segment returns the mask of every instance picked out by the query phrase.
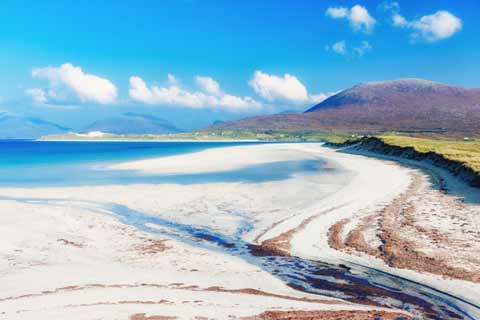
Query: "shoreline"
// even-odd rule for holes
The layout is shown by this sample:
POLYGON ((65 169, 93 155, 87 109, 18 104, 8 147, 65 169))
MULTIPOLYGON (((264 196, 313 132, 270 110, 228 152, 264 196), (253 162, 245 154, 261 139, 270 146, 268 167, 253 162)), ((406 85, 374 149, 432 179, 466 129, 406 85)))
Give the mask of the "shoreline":
MULTIPOLYGON (((236 257, 195 247, 160 234, 156 235, 145 231, 171 228, 173 222, 215 231, 226 236, 232 235, 248 243, 261 243, 291 232, 286 250, 294 256, 352 265, 358 263, 431 285, 447 291, 445 286, 452 285, 452 293, 463 296, 469 290, 462 281, 448 280, 418 272, 386 267, 383 262, 367 257, 356 257, 330 248, 328 244, 329 227, 344 217, 371 212, 386 205, 407 189, 410 182, 409 169, 396 164, 355 155, 341 154, 314 143, 274 143, 205 150, 193 153, 124 163, 115 168, 165 174, 196 174, 214 171, 226 171, 278 161, 316 161, 326 159, 326 174, 297 172, 280 180, 252 182, 248 184, 232 181, 214 181, 202 184, 122 185, 79 187, 26 189, 18 188, 0 188, 0 195, 11 199, 0 201, 3 211, 17 213, 1 223, 4 234, 12 236, 10 241, 0 246, 0 253, 11 249, 6 265, 0 265, 0 280, 7 284, 5 290, 13 296, 27 293, 90 283, 119 285, 114 294, 124 301, 131 301, 128 308, 112 305, 108 310, 132 315, 140 313, 173 315, 177 312, 186 315, 208 315, 212 310, 198 301, 193 309, 182 310, 182 299, 189 295, 214 304, 212 293, 199 293, 194 286, 205 288, 219 286, 231 290, 250 288, 267 292, 301 298, 332 299, 291 289, 277 277, 236 257), (97 204, 108 203, 131 208, 169 222, 165 226, 157 225, 140 230, 135 224, 140 220, 125 221, 133 212, 120 217, 110 213, 111 207, 97 204), (329 170, 339 170, 343 166, 354 172, 353 176, 345 175, 345 185, 331 185, 340 176, 328 175, 329 170), (131 295, 142 301, 152 301, 152 297, 176 297, 167 302, 147 307, 140 302, 134 303, 131 295), (145 292, 139 287, 129 286, 136 283, 153 283, 159 288, 145 292), (37 283, 33 281, 47 271, 61 276, 37 283), (185 289, 181 294, 175 291, 175 279, 182 279, 182 285, 185 289), (90 275, 79 266, 96 266, 90 275), (22 233, 8 226, 22 225, 22 233), (23 267, 14 272, 9 263, 23 267), (94 224, 84 219, 85 215, 93 218, 94 224), (244 221, 253 221, 251 231, 244 221), (36 221, 36 224, 22 224, 22 221, 36 221), (25 203, 16 199, 35 199, 25 203), (57 261, 71 261, 62 266, 57 261), (111 275, 112 268, 119 271, 111 275), (99 231, 103 238, 97 240, 99 231), (20 247, 23 253, 15 253, 20 247), (40 247, 49 242, 56 243, 40 247)), ((262 306, 255 309, 246 307, 249 301, 244 292, 232 293, 243 308, 237 315, 250 316, 271 310, 281 309, 282 302, 273 298, 255 298, 262 306)), ((332 304, 299 302, 290 303, 290 311, 311 310, 332 310, 332 304)), ((87 303, 98 301, 94 298, 108 289, 94 287, 95 296, 85 297, 78 291, 57 293, 68 300, 68 294, 87 303)), ((349 303, 343 300, 334 299, 341 310, 379 310, 383 308, 349 303)), ((36 306, 41 300, 51 307, 57 304, 54 293, 51 297, 25 298, 36 306)), ((216 307, 221 314, 228 314, 233 310, 241 310, 224 301, 216 307)), ((22 305, 11 301, 10 308, 22 305)), ((87 307, 99 311, 100 306, 87 307)), ((472 291, 479 286, 471 285, 472 291)))
POLYGON ((152 140, 144 139, 34 139, 31 141, 46 142, 209 142, 207 143, 213 142, 233 142, 237 143, 246 142, 261 142, 268 143, 283 142, 281 141, 256 140, 239 139, 237 140, 234 139, 214 140, 183 139, 162 140, 158 140, 150 139, 152 140))
MULTIPOLYGON (((389 157, 394 160, 398 160, 402 159, 419 164, 423 167, 427 165, 447 171, 458 179, 473 187, 480 188, 480 173, 474 169, 474 164, 464 159, 460 160, 455 156, 449 156, 432 149, 425 151, 420 151, 415 148, 414 143, 410 146, 408 143, 404 146, 392 144, 384 140, 380 137, 369 137, 357 140, 340 143, 326 143, 327 146, 340 150, 353 151, 351 153, 377 155, 379 156, 376 158, 389 157)), ((474 158, 476 156, 472 151, 470 157, 474 158)), ((460 154, 465 150, 459 150, 460 154)))
POLYGON ((433 164, 429 161, 417 160, 391 155, 379 153, 361 149, 355 146, 351 146, 337 150, 341 153, 344 153, 366 157, 383 161, 392 161, 403 167, 420 170, 432 179, 432 188, 446 192, 447 194, 455 197, 464 198, 467 202, 471 202, 474 204, 480 203, 480 192, 478 187, 472 186, 466 181, 457 176, 446 168, 433 164))

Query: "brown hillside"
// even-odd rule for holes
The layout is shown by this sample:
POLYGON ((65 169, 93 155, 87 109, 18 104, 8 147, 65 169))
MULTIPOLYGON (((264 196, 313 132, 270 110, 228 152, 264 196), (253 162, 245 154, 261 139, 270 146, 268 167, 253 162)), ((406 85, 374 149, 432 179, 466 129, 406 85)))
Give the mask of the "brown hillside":
POLYGON ((480 89, 470 89, 448 85, 420 79, 402 79, 398 80, 362 84, 343 91, 329 98, 301 114, 285 114, 258 116, 230 122, 226 122, 207 128, 211 130, 290 130, 313 131, 340 131, 366 133, 389 131, 426 132, 473 134, 480 134, 480 89))

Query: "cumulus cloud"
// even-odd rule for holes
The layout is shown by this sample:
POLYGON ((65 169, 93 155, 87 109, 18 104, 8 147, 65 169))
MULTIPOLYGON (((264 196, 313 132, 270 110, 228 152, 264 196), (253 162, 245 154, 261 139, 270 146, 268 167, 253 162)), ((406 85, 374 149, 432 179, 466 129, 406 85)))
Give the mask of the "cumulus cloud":
POLYGON ((24 91, 26 96, 30 98, 36 106, 39 106, 54 109, 60 109, 69 110, 78 109, 78 105, 65 104, 65 101, 61 101, 53 100, 49 97, 48 93, 44 90, 40 88, 29 88, 24 91))
POLYGON ((412 21, 409 25, 412 29, 417 30, 411 35, 414 37, 420 37, 429 42, 433 42, 448 38, 450 37, 462 29, 462 21, 457 17, 453 15, 447 11, 437 11, 436 13, 429 15, 424 16, 417 20, 412 21))
POLYGON ((212 78, 211 77, 197 76, 196 79, 196 83, 206 92, 215 95, 219 95, 221 92, 219 83, 212 78))
POLYGON ((343 7, 329 7, 326 11, 326 15, 334 19, 343 18, 347 17, 349 11, 347 8, 343 7))
POLYGON ((47 102, 47 98, 46 94, 43 89, 37 88, 30 88, 25 90, 25 94, 30 97, 31 97, 34 102, 38 104, 46 104, 47 102))
POLYGON ((367 52, 373 49, 372 48, 372 47, 368 41, 362 41, 358 47, 353 48, 353 50, 358 56, 362 56, 367 52))
POLYGON ((394 26, 399 27, 404 27, 408 26, 408 23, 406 19, 401 15, 397 13, 394 13, 392 17, 392 22, 394 26))
POLYGON ((176 78, 173 74, 168 74, 167 77, 168 83, 174 85, 178 84, 178 80, 176 78))
POLYGON ((137 76, 131 76, 130 80, 129 97, 135 101, 151 105, 175 106, 200 109, 203 108, 223 109, 231 111, 245 111, 251 109, 258 109, 262 107, 261 103, 256 101, 250 97, 240 97, 224 93, 220 89, 220 85, 213 79, 209 77, 196 77, 197 84, 201 87, 202 91, 188 91, 175 84, 170 84, 169 86, 161 87, 154 85, 148 87, 143 79, 137 76))
POLYGON ((347 54, 346 42, 344 41, 340 41, 335 43, 332 45, 332 50, 337 53, 341 55, 343 55, 347 54))
POLYGON ((309 100, 309 102, 314 103, 319 103, 323 101, 329 97, 335 94, 336 94, 336 92, 334 93, 322 93, 310 95, 309 100))
POLYGON ((255 71, 253 77, 249 82, 250 85, 257 94, 266 100, 270 102, 278 101, 298 104, 302 104, 314 102, 320 102, 332 94, 324 93, 310 95, 302 82, 296 77, 289 74, 285 74, 282 76, 272 75, 259 71, 255 71))
POLYGON ((368 33, 372 31, 376 21, 369 13, 365 7, 358 5, 356 5, 350 9, 349 19, 352 26, 355 30, 359 30, 368 33))
POLYGON ((404 27, 408 25, 408 21, 400 14, 399 15, 400 6, 398 2, 384 2, 383 7, 384 11, 391 12, 392 16, 391 17, 391 21, 394 26, 399 27, 404 27))
POLYGON ((372 47, 368 41, 361 41, 359 45, 352 47, 347 46, 347 42, 343 40, 335 43, 330 46, 325 47, 327 51, 331 49, 334 52, 340 55, 348 57, 360 57, 364 55, 366 53, 372 50, 372 47))
POLYGON ((444 10, 440 10, 433 14, 423 16, 420 18, 415 20, 409 21, 401 15, 395 12, 392 16, 392 22, 395 27, 406 28, 412 30, 410 35, 413 40, 421 39, 427 42, 434 42, 448 38, 461 30, 463 25, 462 20, 449 12, 444 10))
MULTIPOLYGON (((81 68, 68 63, 66 63, 58 67, 47 67, 34 69, 31 75, 35 78, 47 80, 49 84, 48 90, 44 92, 45 101, 51 101, 55 102, 73 100, 78 100, 81 102, 91 102, 101 104, 108 104, 116 102, 117 92, 117 87, 109 80, 93 74, 85 73, 81 68)), ((39 97, 38 89, 35 94, 39 97)))
POLYGON ((392 11, 394 12, 398 11, 399 7, 400 7, 398 2, 394 1, 392 2, 384 2, 382 6, 383 10, 386 11, 392 11))
POLYGON ((307 90, 303 84, 294 76, 289 74, 285 74, 283 76, 270 75, 261 71, 256 71, 249 83, 256 93, 268 101, 281 100, 285 100, 295 102, 302 102, 308 100, 308 95, 307 90))
POLYGON ((350 8, 343 7, 329 7, 326 11, 326 15, 331 18, 336 19, 347 19, 352 27, 355 31, 360 31, 366 33, 372 32, 375 25, 377 21, 371 16, 366 8, 360 5, 356 5, 350 8))

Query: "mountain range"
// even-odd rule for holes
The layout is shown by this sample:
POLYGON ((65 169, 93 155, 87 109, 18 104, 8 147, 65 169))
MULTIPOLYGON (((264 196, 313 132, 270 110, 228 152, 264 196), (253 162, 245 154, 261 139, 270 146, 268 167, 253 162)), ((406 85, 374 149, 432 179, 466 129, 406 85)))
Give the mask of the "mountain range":
POLYGON ((121 115, 101 120, 92 123, 81 130, 83 132, 98 131, 115 134, 154 134, 177 133, 182 131, 166 120, 149 115, 133 113, 125 113, 121 115))
MULTIPOLYGON (((480 89, 464 88, 421 79, 400 79, 388 81, 364 83, 342 91, 301 113, 287 112, 271 115, 261 115, 233 121, 218 121, 203 130, 209 131, 232 130, 325 132, 372 133, 389 132, 393 131, 413 133, 432 133, 480 136, 480 89)), ((96 121, 80 130, 80 132, 99 131, 116 134, 155 134, 176 133, 182 131, 168 121, 149 115, 133 113, 129 112, 117 116, 96 121)), ((55 134, 62 134, 73 130, 39 118, 22 116, 8 112, 0 112, 0 139, 22 138, 26 139, 55 134)))
POLYGON ((234 121, 220 123, 210 127, 205 130, 267 130, 290 131, 323 131, 327 132, 336 131, 356 133, 376 133, 389 131, 480 134, 480 89, 472 89, 449 85, 421 79, 400 79, 388 81, 364 83, 342 91, 330 97, 302 113, 296 114, 281 114, 257 116, 234 121))
MULTIPOLYGON (((120 134, 154 134, 177 133, 182 131, 171 123, 163 119, 148 115, 132 113, 125 113, 118 116, 96 121, 78 131, 83 132, 99 131, 107 133, 120 134)), ((74 130, 39 118, 23 116, 8 112, 0 112, 0 139, 35 139, 42 136, 64 134, 74 130)))
POLYGON ((70 129, 51 122, 46 121, 39 118, 22 116, 8 112, 0 112, 0 139, 33 139, 44 135, 55 134, 60 134, 68 132, 70 129))

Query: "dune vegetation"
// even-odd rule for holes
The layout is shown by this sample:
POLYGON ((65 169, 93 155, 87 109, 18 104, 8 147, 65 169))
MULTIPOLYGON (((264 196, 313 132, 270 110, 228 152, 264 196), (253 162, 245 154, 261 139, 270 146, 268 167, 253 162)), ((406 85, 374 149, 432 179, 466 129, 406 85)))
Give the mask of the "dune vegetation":
POLYGON ((378 136, 385 144, 402 147, 412 147, 417 151, 423 153, 434 152, 443 156, 448 159, 460 162, 477 172, 480 172, 480 141, 460 140, 436 139, 412 137, 407 136, 389 135, 378 136))

